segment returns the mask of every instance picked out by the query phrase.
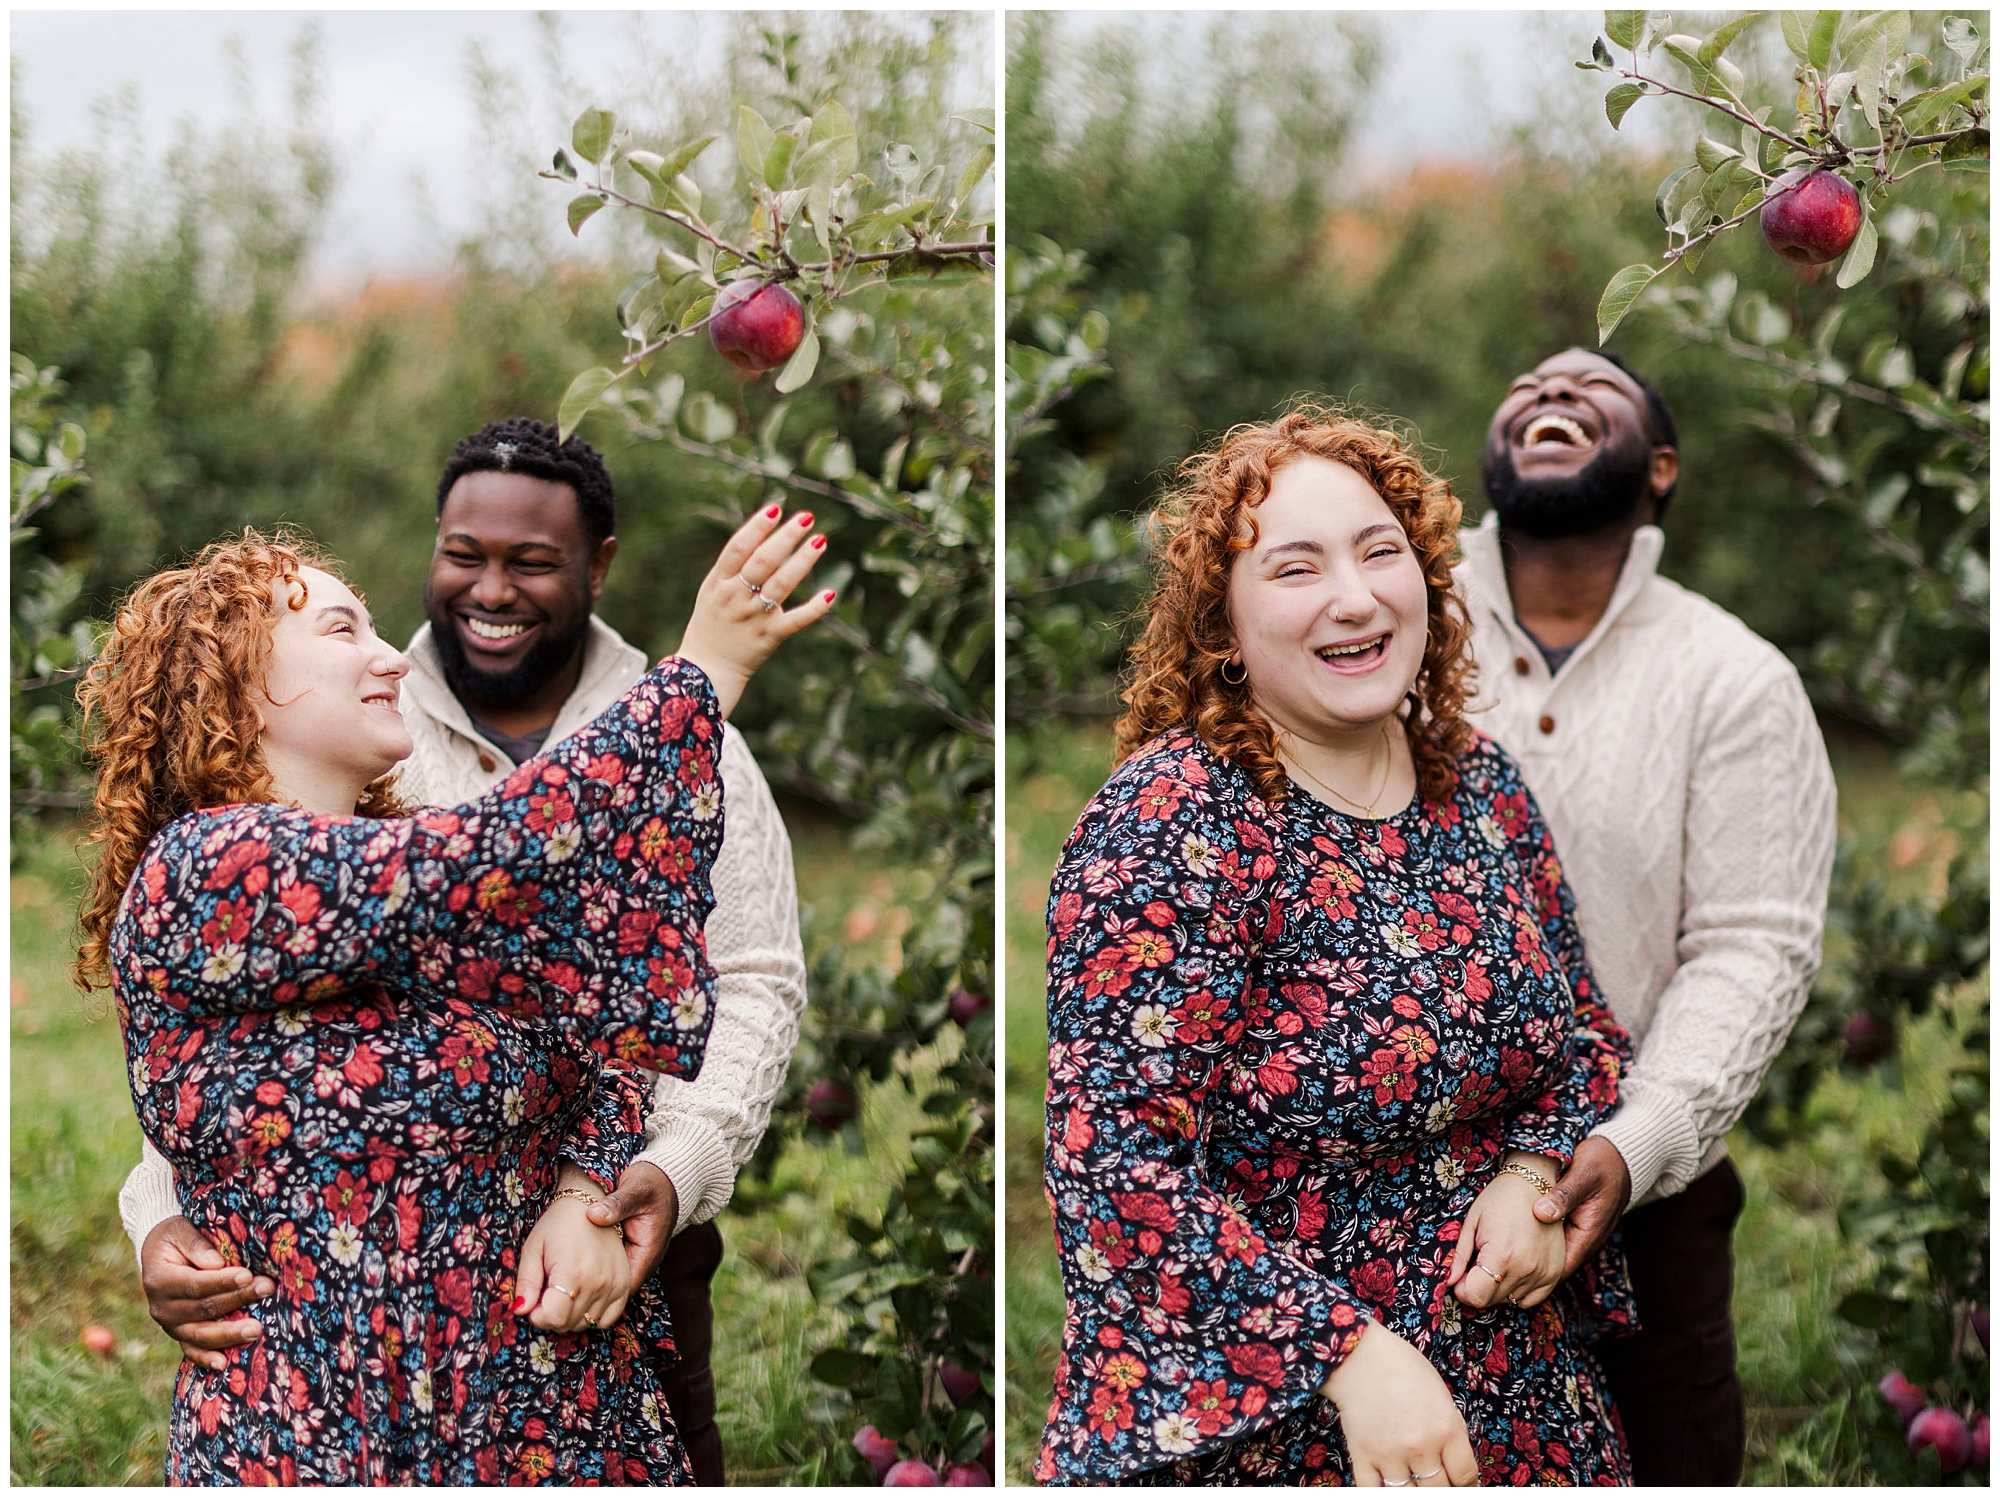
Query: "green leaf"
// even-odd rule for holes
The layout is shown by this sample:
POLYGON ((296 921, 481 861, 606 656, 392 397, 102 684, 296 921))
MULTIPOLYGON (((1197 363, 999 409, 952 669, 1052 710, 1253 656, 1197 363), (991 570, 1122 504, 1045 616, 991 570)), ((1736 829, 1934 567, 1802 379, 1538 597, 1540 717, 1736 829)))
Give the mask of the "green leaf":
POLYGON ((763 175, 766 185, 775 190, 782 186, 798 141, 796 135, 788 132, 775 135, 763 163, 763 175))
POLYGON ((820 351, 820 342, 815 330, 808 329, 797 349, 779 373, 774 388, 779 394, 788 394, 802 387, 812 376, 815 371, 820 351))
POLYGON ((743 104, 739 109, 737 144, 739 160, 745 174, 754 177, 762 170, 769 157, 775 135, 770 126, 757 111, 743 104))
POLYGON ((592 193, 586 193, 574 198, 568 206, 568 225, 573 236, 578 235, 581 225, 604 206, 606 201, 602 196, 592 193))
POLYGON ((1946 46, 1959 58, 1962 64, 1969 70, 1981 47, 1980 34, 1970 21, 1962 17, 1950 17, 1943 22, 1942 33, 1946 46))
POLYGON ((650 183, 660 186, 661 180, 658 174, 659 168, 665 164, 664 158, 656 153, 644 150, 631 150, 623 158, 639 175, 650 183))
POLYGON ((693 178, 684 173, 673 178, 667 189, 668 205, 677 207, 691 217, 699 216, 702 200, 701 190, 693 178))
POLYGON ((1642 263, 1625 267, 1614 275, 1606 287, 1597 310, 1599 345, 1603 345, 1622 320, 1637 297, 1659 273, 1652 265, 1642 263))
POLYGON ((953 202, 961 204, 966 202, 986 174, 993 161, 995 153, 994 147, 990 144, 979 147, 962 172, 954 191, 953 202))
POLYGON ((612 111, 594 108, 584 110, 576 119, 572 128, 572 146, 580 158, 593 164, 600 162, 610 145, 615 125, 615 117, 612 111))
POLYGON ((691 258, 664 246, 656 253, 655 274, 662 283, 671 285, 688 276, 699 277, 702 273, 700 265, 691 258))
POLYGON ((1842 260, 1834 282, 1841 289, 1850 288, 1867 276, 1874 264, 1877 250, 1877 230, 1863 198, 1863 222, 1855 240, 1842 260))
POLYGON ((1623 118, 1635 102, 1647 92, 1641 85, 1627 82, 1616 85, 1607 92, 1604 103, 1607 118, 1614 129, 1619 128, 1623 118))
POLYGON ((558 148, 553 157, 552 168, 555 175, 567 181, 574 181, 578 174, 566 151, 558 148))
POLYGON ((1615 67, 1615 61, 1602 37, 1593 39, 1592 48, 1592 61, 1599 69, 1611 69, 1615 67))
POLYGON ((713 307, 716 298, 712 295, 697 298, 682 314, 679 325, 682 330, 691 328, 708 316, 713 307))
POLYGON ((1956 166, 1962 169, 1984 169, 1990 156, 1990 132, 1984 128, 1973 128, 1960 132, 1944 143, 1939 150, 1939 159, 1948 167, 1956 166))
POLYGON ((1831 59, 1833 45, 1844 13, 1836 10, 1824 10, 1816 13, 1808 35, 1806 59, 1808 64, 1824 73, 1831 59))
POLYGON ((1935 120, 1951 109, 1966 103, 1988 89, 1989 80, 1983 74, 1938 88, 1924 91, 1903 100, 1893 113, 1915 132, 1922 132, 1935 120))
POLYGON ((1645 25, 1646 12, 1642 10, 1630 11, 1614 11, 1608 10, 1604 12, 1605 33, 1613 44, 1631 50, 1636 48, 1645 25))
POLYGON ((711 133, 703 136, 678 148, 666 158, 656 173, 662 182, 669 182, 684 173, 696 158, 717 139, 717 135, 711 133))
POLYGON ((559 441, 566 440, 575 430, 583 417, 618 377, 611 369, 595 367, 579 373, 572 381, 560 402, 558 414, 559 441))
POLYGON ((1711 77, 1709 67, 1699 56, 1701 44, 1700 39, 1686 34, 1674 34, 1666 37, 1663 44, 1670 55, 1680 62, 1689 75, 1692 85, 1697 92, 1706 92, 1711 77))
POLYGON ((890 143, 885 147, 884 156, 888 171, 899 186, 908 188, 922 176, 922 167, 915 151, 905 143, 890 143))
POLYGON ((995 110, 988 108, 976 108, 952 115, 952 120, 968 123, 991 134, 996 133, 995 110))
POLYGON ((74 423, 65 422, 59 427, 56 437, 56 446, 59 452, 72 463, 80 461, 84 455, 88 436, 83 428, 74 423))
POLYGON ((1787 10, 1780 12, 1781 31, 1788 49, 1802 62, 1809 59, 1809 23, 1807 13, 1787 10))
POLYGON ((1679 169, 1665 179, 1656 193, 1656 211, 1663 223, 1671 226, 1677 219, 1681 209, 1700 187, 1699 168, 1693 164, 1679 169))
POLYGON ((839 1347, 830 1347, 818 1353, 809 1364, 809 1371, 813 1377, 834 1387, 846 1388, 852 1385, 858 1375, 874 1371, 880 1359, 839 1347))
POLYGON ((1760 12, 1749 12, 1726 23, 1709 34, 1702 42, 1697 55, 1703 64, 1712 66, 1721 58, 1733 41, 1760 18, 1760 12))
POLYGON ((1704 172, 1715 173, 1726 164, 1743 159, 1741 153, 1735 149, 1712 140, 1704 135, 1698 138, 1695 147, 1696 160, 1704 172))
POLYGON ((1900 1320, 1909 1308, 1907 1302, 1871 1291, 1861 1290, 1846 1294, 1838 1304, 1836 1312, 1841 1318, 1863 1328, 1876 1329, 1900 1320))

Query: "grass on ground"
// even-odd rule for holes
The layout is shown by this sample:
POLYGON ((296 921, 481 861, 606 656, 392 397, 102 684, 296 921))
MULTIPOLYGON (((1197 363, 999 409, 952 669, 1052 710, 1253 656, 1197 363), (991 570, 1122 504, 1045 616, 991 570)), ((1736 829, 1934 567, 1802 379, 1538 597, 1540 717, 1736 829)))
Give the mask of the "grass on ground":
MULTIPOLYGON (((116 1193, 139 1152, 139 1132, 125 1080, 119 1031, 104 995, 86 1001, 66 979, 80 875, 71 836, 58 832, 25 848, 12 880, 12 1481, 22 1485, 156 1485, 162 1477, 166 1415, 179 1352, 147 1317, 133 1254, 120 1224, 116 1193), (93 1323, 113 1331, 117 1347, 108 1359, 84 1350, 78 1336, 93 1323)), ((839 1320, 817 1308, 805 1282, 805 1266, 844 1245, 843 1212, 872 1216, 903 1175, 912 1133, 926 1124, 910 1091, 893 1078, 864 1095, 864 1154, 802 1141, 787 1150, 753 1211, 726 1210, 720 1222, 727 1250, 715 1283, 714 1366, 727 1469, 734 1484, 781 1485, 836 1482, 833 1453, 849 1436, 845 1396, 811 1379, 806 1364, 840 1329, 839 1320)), ((788 804, 802 898, 817 914, 807 928, 839 933, 856 960, 894 959, 913 904, 925 897, 920 875, 858 862, 834 825, 796 815, 788 804)))
MULTIPOLYGON (((1842 1357, 1843 1330, 1833 1307, 1870 1269, 1865 1255, 1841 1241, 1834 1209, 1876 1176, 1876 1162, 1886 1148, 1908 1154, 1944 1104, 1946 1068, 1958 1050, 1936 1013, 1905 1030, 1897 1089, 1873 1079, 1832 1076, 1822 1083, 1794 1140, 1769 1150, 1740 1128, 1729 1142, 1749 1202, 1736 1230, 1735 1319, 1750 1424, 1746 1485, 1862 1485, 1871 1483, 1861 1398, 1876 1396, 1842 1357)), ((1043 924, 1050 873, 1078 813, 1112 768, 1108 731, 1085 727, 1015 735, 1010 742, 1007 868, 1007 1444, 1009 1480, 1030 1484, 1064 1320, 1064 1302, 1041 1180, 1043 1094, 1047 1083, 1043 924)), ((1901 784, 1885 750, 1843 739, 1832 744, 1843 826, 1885 841, 1895 829, 1920 853, 1910 859, 1912 878, 1930 877, 1949 858, 1950 836, 1936 801, 1901 784)), ((1969 1011, 1982 995, 1968 991, 1958 996, 1969 1011)), ((1828 960, 1840 960, 1838 940, 1829 943, 1828 960)))

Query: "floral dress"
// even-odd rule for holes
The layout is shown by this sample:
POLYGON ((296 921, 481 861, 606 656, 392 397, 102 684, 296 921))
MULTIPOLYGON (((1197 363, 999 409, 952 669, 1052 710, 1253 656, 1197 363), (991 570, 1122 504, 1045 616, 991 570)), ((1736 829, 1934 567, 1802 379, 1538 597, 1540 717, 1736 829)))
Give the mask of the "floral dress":
POLYGON ((1626 1484, 1631 1474, 1592 1341, 1633 1319, 1621 1252, 1614 1245, 1535 1309, 1467 1310, 1444 1284, 1465 1214, 1513 1148, 1564 1159, 1613 1105, 1630 1048, 1592 982, 1549 834, 1511 759, 1484 737, 1463 757, 1454 794, 1377 822, 1346 817, 1296 789, 1281 809, 1265 803, 1246 774, 1187 733, 1170 733, 1128 759, 1084 811, 1055 873, 1049 916, 1049 1078, 1045 1172, 1069 1309, 1038 1476, 1044 1483, 1344 1484, 1352 1480, 1338 1413, 1318 1389, 1376 1320, 1426 1353, 1459 1404, 1484 1483, 1626 1484))
POLYGON ((173 1484, 682 1484, 692 1479, 656 1378, 672 1344, 660 1295, 645 1285, 611 1331, 552 1335, 512 1313, 518 1250, 569 1160, 608 1190, 639 1148, 649 1087, 638 1067, 686 1077, 700 1069, 715 986, 702 938, 723 826, 718 703, 700 670, 670 658, 589 726, 466 806, 385 821, 246 804, 186 815, 157 835, 129 886, 112 934, 113 979, 140 1125, 173 1166, 184 1214, 226 1257, 276 1281, 276 1294, 255 1309, 265 1333, 216 1373, 184 1361, 173 1399, 167 1473, 173 1484))

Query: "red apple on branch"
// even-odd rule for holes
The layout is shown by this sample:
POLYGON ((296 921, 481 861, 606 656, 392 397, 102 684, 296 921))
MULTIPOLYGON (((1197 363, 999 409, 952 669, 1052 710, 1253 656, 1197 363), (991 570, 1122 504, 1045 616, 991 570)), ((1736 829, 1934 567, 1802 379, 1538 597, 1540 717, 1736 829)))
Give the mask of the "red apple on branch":
POLYGON ((914 1459, 905 1459, 898 1462, 890 1468, 883 1480, 883 1486, 934 1486, 942 1484, 935 1469, 925 1461, 914 1459))
POLYGON ((1966 1465, 1973 1452, 1973 1434, 1963 1420, 1951 1410, 1935 1407, 1922 1411, 1910 1425, 1908 1435, 1909 1453, 1916 1458, 1926 1446, 1936 1450, 1942 1474, 1951 1475, 1966 1465))
POLYGON ((882 1435, 873 1424, 863 1426, 853 1437, 852 1445, 874 1468, 879 1481, 899 1459, 899 1451, 896 1442, 882 1435))
POLYGON ((1881 1395, 1895 1409, 1906 1428, 1924 1407, 1925 1396, 1922 1388, 1911 1383, 1900 1370, 1893 1370, 1883 1378, 1878 1386, 1881 1395))
POLYGON ((708 326, 714 349, 735 366, 754 374, 782 366, 798 348, 805 333, 804 307, 791 291, 775 283, 739 279, 720 288, 708 326))
POLYGON ((972 1487, 986 1487, 994 1485, 993 1479, 986 1467, 978 1463, 953 1464, 948 1470, 943 1484, 947 1486, 972 1487))
POLYGON ((1845 254, 1860 230, 1863 215, 1857 188, 1837 174, 1821 170, 1809 172, 1802 168, 1783 174, 1768 194, 1759 215, 1760 227, 1771 249, 1800 265, 1826 264, 1845 254))

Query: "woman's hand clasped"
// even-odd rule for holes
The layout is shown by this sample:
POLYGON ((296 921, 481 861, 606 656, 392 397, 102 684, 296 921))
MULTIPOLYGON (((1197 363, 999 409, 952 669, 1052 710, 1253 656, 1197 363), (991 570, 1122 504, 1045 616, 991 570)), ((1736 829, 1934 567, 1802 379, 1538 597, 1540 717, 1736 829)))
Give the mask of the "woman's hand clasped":
POLYGON ((1478 1470, 1465 1423, 1443 1379, 1424 1355, 1408 1342, 1379 1323, 1371 1323, 1343 1364, 1329 1377, 1322 1390, 1339 1410, 1356 1486, 1470 1486, 1478 1483, 1478 1470))
MULTIPOLYGON (((1463 1305, 1482 1311, 1503 1303, 1532 1309, 1542 1303, 1564 1275, 1564 1236, 1560 1222, 1549 1224, 1537 1220, 1532 1210, 1540 1195, 1532 1181, 1504 1167, 1478 1196, 1463 1225, 1447 1282, 1463 1305)), ((1551 1184, 1561 1175, 1560 1162, 1545 1157, 1514 1152, 1502 1163, 1527 1169, 1551 1184)))
MULTIPOLYGON (((514 1311, 544 1330, 561 1333, 607 1329, 622 1315, 633 1285, 622 1235, 616 1227, 599 1227, 586 1216, 590 1201, 561 1195, 546 1209, 522 1245, 514 1311)), ((562 1189, 583 1189, 593 1200, 602 1194, 588 1176, 566 1164, 559 1184, 562 1189)))
POLYGON ((703 581, 677 655, 704 670, 719 697, 724 718, 730 714, 752 676, 783 642, 827 614, 835 595, 823 589, 789 610, 781 606, 824 554, 825 536, 812 534, 812 513, 785 516, 780 505, 766 505, 734 534, 703 581))

